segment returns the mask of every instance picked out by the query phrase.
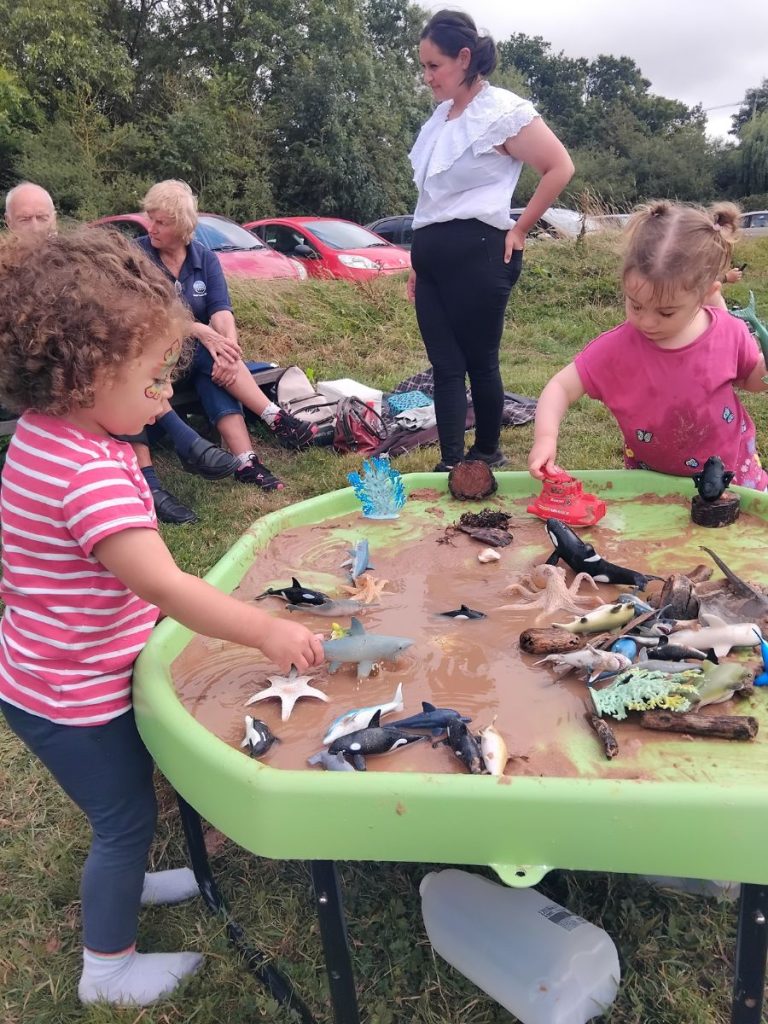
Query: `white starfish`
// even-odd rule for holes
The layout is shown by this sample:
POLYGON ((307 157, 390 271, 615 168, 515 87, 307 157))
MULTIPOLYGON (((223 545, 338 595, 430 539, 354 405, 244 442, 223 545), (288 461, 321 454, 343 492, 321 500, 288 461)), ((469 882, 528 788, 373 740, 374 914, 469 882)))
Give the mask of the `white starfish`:
POLYGON ((292 665, 288 677, 277 676, 267 677, 271 685, 255 694, 246 702, 246 706, 267 698, 276 697, 281 700, 281 721, 287 721, 290 716, 297 700, 302 697, 313 697, 328 702, 329 698, 325 693, 309 685, 312 676, 299 676, 296 667, 292 665))

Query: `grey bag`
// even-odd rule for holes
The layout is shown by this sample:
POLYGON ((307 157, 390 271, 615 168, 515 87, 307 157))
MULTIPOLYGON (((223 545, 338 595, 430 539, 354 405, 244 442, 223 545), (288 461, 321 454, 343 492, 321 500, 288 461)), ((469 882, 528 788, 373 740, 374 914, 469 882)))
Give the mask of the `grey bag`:
POLYGON ((279 378, 276 387, 276 403, 289 414, 306 423, 313 424, 316 428, 314 445, 327 445, 332 444, 338 400, 326 398, 318 393, 303 370, 297 366, 289 366, 279 378))

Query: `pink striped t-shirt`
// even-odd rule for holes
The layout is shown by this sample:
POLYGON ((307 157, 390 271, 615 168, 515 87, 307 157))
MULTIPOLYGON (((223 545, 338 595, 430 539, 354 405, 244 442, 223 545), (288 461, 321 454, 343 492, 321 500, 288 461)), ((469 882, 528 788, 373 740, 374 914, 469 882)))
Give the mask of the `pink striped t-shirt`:
POLYGON ((130 528, 158 529, 152 497, 129 444, 86 432, 61 419, 29 412, 22 414, 8 450, 0 488, 0 524, 2 531, 2 579, 0 593, 6 605, 0 625, 0 698, 28 712, 60 724, 87 726, 103 724, 131 708, 131 670, 157 619, 158 609, 130 591, 98 562, 92 552, 98 542, 115 533, 130 528))

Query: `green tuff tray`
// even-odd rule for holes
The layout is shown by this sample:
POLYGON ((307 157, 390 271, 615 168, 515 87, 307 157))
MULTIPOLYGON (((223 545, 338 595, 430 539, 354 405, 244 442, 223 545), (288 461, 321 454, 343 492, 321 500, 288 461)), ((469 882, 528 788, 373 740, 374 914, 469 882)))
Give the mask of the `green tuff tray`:
MULTIPOLYGON (((716 755, 719 770, 705 779, 690 771, 681 779, 669 771, 656 781, 610 778, 504 777, 398 772, 346 773, 278 770, 250 759, 209 732, 184 709, 173 688, 170 667, 193 635, 173 620, 162 621, 138 661, 134 678, 134 702, 140 731, 157 764, 173 786, 203 817, 241 846, 263 857, 300 859, 416 861, 491 865, 509 885, 534 885, 552 868, 592 870, 768 882, 768 692, 758 690, 750 712, 761 721, 757 740, 747 743, 670 737, 668 742, 709 770, 716 755)), ((675 563, 701 560, 695 544, 714 545, 726 562, 764 584, 768 582, 763 532, 736 525, 726 530, 701 530, 690 549, 681 553, 675 545, 689 520, 690 482, 642 471, 596 471, 576 474, 588 489, 609 501, 606 527, 659 540, 659 562, 647 567, 660 573, 669 566, 668 551, 675 549, 675 563), (670 502, 637 500, 650 492, 670 502)), ((235 589, 261 549, 282 529, 328 520, 360 509, 350 488, 293 505, 259 519, 205 577, 226 593, 235 589)), ((526 473, 499 473, 499 497, 518 503, 538 492, 538 486, 526 473)), ((744 510, 763 522, 768 519, 768 496, 736 487, 744 510)), ((414 474, 404 478, 407 491, 427 487, 446 492, 446 475, 414 474)), ((368 537, 389 527, 365 520, 368 537)), ((407 525, 408 504, 401 517, 407 525)))

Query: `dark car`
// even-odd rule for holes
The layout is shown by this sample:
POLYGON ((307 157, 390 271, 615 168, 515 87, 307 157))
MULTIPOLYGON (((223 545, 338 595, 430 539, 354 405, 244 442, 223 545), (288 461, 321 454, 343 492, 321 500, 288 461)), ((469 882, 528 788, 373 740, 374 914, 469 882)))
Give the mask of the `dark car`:
POLYGON ((412 226, 413 218, 412 214, 381 218, 365 226, 387 241, 406 250, 410 250, 413 236, 413 230, 412 226))

